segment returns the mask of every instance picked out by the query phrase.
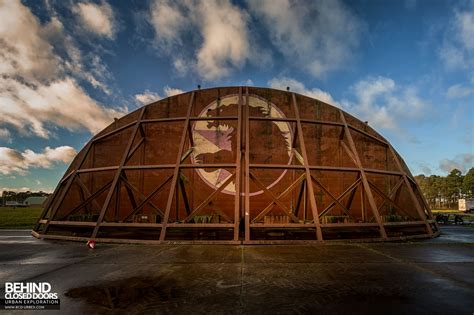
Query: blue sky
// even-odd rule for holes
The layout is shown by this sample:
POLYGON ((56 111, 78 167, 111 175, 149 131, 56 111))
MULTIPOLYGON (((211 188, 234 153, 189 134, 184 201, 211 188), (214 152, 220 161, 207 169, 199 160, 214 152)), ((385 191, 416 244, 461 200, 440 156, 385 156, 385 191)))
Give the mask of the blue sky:
POLYGON ((112 121, 143 104, 201 86, 246 85, 280 88, 290 86, 293 91, 315 97, 340 107, 366 121, 389 140, 401 154, 414 174, 446 174, 455 167, 464 172, 474 165, 474 1, 409 0, 405 1, 292 1, 288 0, 248 1, 215 0, 199 1, 11 1, 0 1, 0 189, 52 191, 71 160, 90 138, 112 121))

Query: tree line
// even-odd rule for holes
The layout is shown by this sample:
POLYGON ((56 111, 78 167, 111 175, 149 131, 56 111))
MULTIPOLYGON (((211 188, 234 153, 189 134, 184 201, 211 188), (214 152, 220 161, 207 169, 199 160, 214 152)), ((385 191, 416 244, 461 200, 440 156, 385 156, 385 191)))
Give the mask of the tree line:
POLYGON ((422 174, 414 177, 417 182, 427 201, 432 209, 458 209, 458 199, 463 198, 474 198, 474 168, 472 168, 464 175, 457 169, 453 169, 446 177, 436 175, 426 176, 422 174))
POLYGON ((31 197, 46 197, 50 195, 51 194, 42 191, 36 192, 27 191, 23 192, 5 191, 3 191, 1 196, 0 199, 0 205, 4 205, 8 201, 17 201, 18 203, 22 203, 26 198, 31 197))

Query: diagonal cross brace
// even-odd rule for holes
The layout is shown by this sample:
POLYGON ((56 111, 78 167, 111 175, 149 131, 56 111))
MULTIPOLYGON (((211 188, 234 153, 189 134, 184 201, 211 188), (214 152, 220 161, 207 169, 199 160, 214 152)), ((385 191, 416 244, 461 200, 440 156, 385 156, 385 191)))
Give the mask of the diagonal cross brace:
MULTIPOLYGON (((98 190, 92 194, 85 200, 80 204, 74 208, 67 214, 62 218, 66 219, 69 216, 76 212, 100 195, 102 193, 111 185, 112 181, 113 180, 111 180, 98 190)), ((100 210, 100 205, 99 208, 100 210)))
POLYGON ((161 217, 163 217, 163 213, 160 208, 156 206, 153 202, 150 201, 151 198, 162 189, 171 178, 171 176, 167 179, 161 184, 148 196, 143 195, 138 189, 134 186, 125 178, 121 177, 122 180, 128 188, 136 192, 140 193, 140 199, 142 199, 141 203, 132 207, 134 208, 132 212, 132 213, 127 216, 123 221, 125 221, 129 219, 129 217, 137 212, 147 203, 155 209, 159 213, 161 217))
MULTIPOLYGON (((388 198, 394 201, 396 201, 396 196, 399 191, 399 190, 404 182, 403 178, 403 176, 393 188, 390 193, 389 192, 388 198)), ((386 202, 387 200, 384 199, 382 203, 379 207, 380 208, 382 208, 386 202)))
POLYGON ((266 193, 270 196, 274 203, 278 205, 291 219, 291 220, 296 223, 300 223, 297 217, 288 209, 286 205, 282 202, 270 191, 266 188, 264 184, 259 181, 251 171, 249 174, 251 179, 266 193))
MULTIPOLYGON (((372 188, 376 192, 381 196, 384 198, 384 202, 386 201, 393 205, 396 208, 407 215, 411 217, 412 216, 399 206, 383 192, 379 189, 376 185, 369 181, 369 184, 372 188)), ((383 204, 380 206, 379 207, 380 210, 383 204)))
MULTIPOLYGON (((88 198, 92 195, 86 186, 80 178, 80 176, 77 176, 76 179, 76 181, 79 185, 84 193, 86 194, 87 198, 88 198)), ((99 210, 100 212, 101 207, 98 203, 94 197, 92 200, 92 202, 99 210)))
POLYGON ((200 204, 184 219, 184 222, 188 222, 200 211, 215 198, 217 194, 221 192, 226 186, 230 184, 233 179, 235 178, 236 174, 234 173, 217 189, 213 192, 200 204))
POLYGON ((321 187, 321 189, 333 199, 338 205, 342 207, 342 208, 346 214, 346 215, 350 216, 349 211, 345 206, 324 187, 321 182, 312 176, 311 177, 311 178, 317 185, 321 187))
MULTIPOLYGON (((232 222, 232 219, 223 212, 215 207, 214 205, 208 203, 209 207, 221 216, 228 222, 232 222)), ((193 192, 195 196, 200 197, 198 198, 202 197, 200 191, 196 190, 191 184, 189 187, 192 192, 193 192)), ((190 182, 189 181, 184 174, 181 174, 182 178, 180 179, 183 183, 184 185, 184 181, 190 182)), ((190 211, 186 214, 188 215, 192 212, 190 211)), ((203 200, 207 198, 206 196, 206 198, 202 198, 203 200)))
MULTIPOLYGON (((284 191, 275 198, 279 200, 284 197, 296 188, 298 184, 304 180, 305 176, 305 174, 303 174, 298 178, 284 191)), ((277 203, 273 200, 269 205, 265 207, 263 211, 256 216, 252 221, 252 223, 254 223, 261 219, 263 217, 269 212, 270 212, 273 207, 273 206, 277 203)))
POLYGON ((321 212, 319 216, 321 217, 331 210, 332 207, 336 205, 336 203, 340 204, 341 206, 340 200, 345 197, 348 193, 355 190, 361 181, 361 179, 360 177, 352 184, 338 197, 321 212))

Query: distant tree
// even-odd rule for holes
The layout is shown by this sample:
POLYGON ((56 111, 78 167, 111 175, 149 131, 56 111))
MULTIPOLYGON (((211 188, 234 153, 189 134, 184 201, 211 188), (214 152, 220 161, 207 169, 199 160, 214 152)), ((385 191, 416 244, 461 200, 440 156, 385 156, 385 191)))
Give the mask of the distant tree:
POLYGON ((430 205, 431 206, 435 199, 436 195, 433 190, 433 188, 430 184, 430 182, 429 178, 422 174, 415 176, 415 180, 420 188, 420 189, 425 197, 425 198, 430 205))
POLYGON ((0 205, 5 205, 7 201, 16 201, 20 203, 24 201, 26 198, 31 197, 45 197, 49 196, 49 194, 42 191, 36 192, 27 191, 25 192, 17 192, 19 193, 12 191, 3 191, 0 198, 0 205))
POLYGON ((474 197, 474 167, 467 172, 463 179, 462 186, 462 192, 466 197, 470 198, 474 197))
POLYGON ((446 178, 435 175, 431 175, 433 176, 430 176, 430 183, 434 192, 435 196, 435 206, 440 208, 445 207, 446 197, 445 199, 446 193, 446 188, 445 179, 446 178))
POLYGON ((456 209, 457 207, 458 199, 465 198, 474 197, 474 168, 471 168, 463 177, 462 173, 456 169, 452 170, 446 177, 436 175, 432 175, 428 177, 424 175, 418 175, 414 177, 430 206, 431 207, 440 209, 447 208, 456 209))
POLYGON ((446 178, 446 196, 448 203, 448 207, 452 208, 456 206, 457 200, 460 198, 461 194, 461 189, 463 181, 463 177, 461 172, 457 169, 453 169, 450 173, 446 178))

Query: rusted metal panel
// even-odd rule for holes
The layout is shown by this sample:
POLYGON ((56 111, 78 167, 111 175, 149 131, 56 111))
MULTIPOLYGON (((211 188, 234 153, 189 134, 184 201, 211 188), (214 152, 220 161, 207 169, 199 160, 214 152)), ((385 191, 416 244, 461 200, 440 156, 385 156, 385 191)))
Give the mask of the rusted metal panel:
POLYGON ((418 236, 437 236, 437 232, 431 230, 432 216, 404 162, 387 141, 367 124, 337 108, 315 99, 285 91, 252 87, 221 87, 180 94, 148 105, 117 120, 95 136, 73 161, 63 177, 34 229, 35 237, 78 240, 95 238, 99 241, 139 242, 151 244, 183 242, 231 243, 242 242, 250 244, 288 242, 301 243, 335 239, 396 240, 418 236))

